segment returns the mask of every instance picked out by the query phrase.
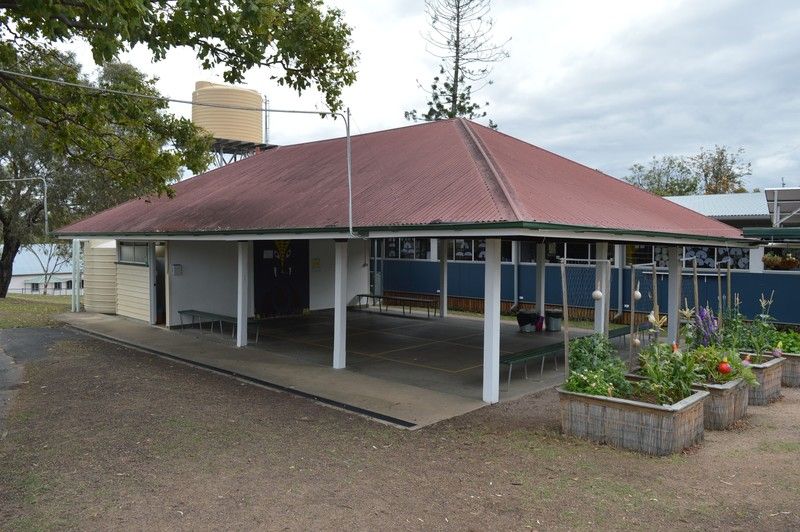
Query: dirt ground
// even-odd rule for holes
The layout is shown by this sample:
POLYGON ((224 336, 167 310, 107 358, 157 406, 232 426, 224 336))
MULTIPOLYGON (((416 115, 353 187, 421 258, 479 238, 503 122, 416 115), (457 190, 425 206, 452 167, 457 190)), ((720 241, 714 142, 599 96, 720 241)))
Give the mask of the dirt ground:
POLYGON ((397 429, 285 393, 275 392, 82 336, 54 339, 47 358, 29 361, 0 444, 0 528, 149 529, 454 529, 463 530, 508 529, 642 528, 653 529, 796 529, 800 527, 800 390, 784 390, 784 399, 768 407, 752 407, 749 419, 734 431, 707 433, 705 445, 669 458, 652 458, 563 437, 559 433, 557 396, 553 391, 494 406, 414 432, 397 429))

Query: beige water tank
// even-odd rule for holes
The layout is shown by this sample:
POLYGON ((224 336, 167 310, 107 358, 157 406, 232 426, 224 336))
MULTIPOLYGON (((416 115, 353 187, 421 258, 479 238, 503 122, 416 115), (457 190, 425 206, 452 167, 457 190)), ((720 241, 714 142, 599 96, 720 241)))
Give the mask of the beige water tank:
MULTIPOLYGON (((263 123, 264 113, 259 111, 212 107, 197 105, 192 105, 192 119, 194 123, 212 134, 214 138, 229 140, 259 143, 263 143, 263 123)), ((207 103, 259 109, 263 107, 262 97, 260 93, 253 90, 201 81, 196 83, 196 87, 191 99, 195 103, 207 103)))

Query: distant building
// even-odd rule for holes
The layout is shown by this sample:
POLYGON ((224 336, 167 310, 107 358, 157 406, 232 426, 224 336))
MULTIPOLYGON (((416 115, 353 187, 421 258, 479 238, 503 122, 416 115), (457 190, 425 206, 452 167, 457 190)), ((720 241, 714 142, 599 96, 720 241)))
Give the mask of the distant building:
POLYGON ((772 225, 772 220, 764 192, 754 192, 752 193, 720 194, 673 196, 668 196, 666 199, 709 217, 714 218, 737 228, 752 227, 768 227, 772 225))
POLYGON ((44 294, 46 284, 47 294, 56 295, 67 295, 72 293, 72 265, 70 261, 60 261, 59 265, 50 272, 50 278, 46 279, 47 273, 37 258, 37 254, 47 264, 45 256, 48 247, 44 245, 35 245, 30 249, 21 247, 14 261, 11 281, 9 288, 9 293, 44 294))

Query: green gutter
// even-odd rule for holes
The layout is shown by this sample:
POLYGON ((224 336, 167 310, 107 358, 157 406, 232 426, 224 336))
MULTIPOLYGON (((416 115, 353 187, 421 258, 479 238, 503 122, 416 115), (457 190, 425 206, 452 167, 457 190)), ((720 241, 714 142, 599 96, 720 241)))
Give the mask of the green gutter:
MULTIPOLYGON (((743 245, 756 245, 754 241, 743 238, 700 235, 642 230, 624 229, 535 222, 515 222, 478 222, 367 226, 355 227, 353 231, 366 237, 368 233, 383 231, 387 232, 444 231, 462 231, 492 229, 510 229, 549 230, 579 233, 601 233, 622 236, 639 236, 653 238, 665 237, 679 239, 722 243, 727 242, 737 242, 743 245)), ((54 232, 58 237, 112 237, 116 238, 133 237, 142 237, 163 238, 173 236, 245 235, 277 233, 292 234, 325 233, 347 233, 348 227, 325 227, 323 228, 295 228, 249 229, 209 231, 138 232, 111 233, 107 232, 54 232)))
POLYGON ((787 240, 800 240, 800 227, 748 227, 750 228, 743 228, 744 236, 750 238, 758 238, 766 240, 780 241, 787 240))

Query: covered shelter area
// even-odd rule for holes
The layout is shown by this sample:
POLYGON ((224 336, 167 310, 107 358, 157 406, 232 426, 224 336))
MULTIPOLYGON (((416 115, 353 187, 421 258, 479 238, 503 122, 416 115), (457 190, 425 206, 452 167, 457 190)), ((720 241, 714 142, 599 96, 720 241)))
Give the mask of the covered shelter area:
POLYGON ((358 373, 387 382, 413 382, 416 388, 436 386, 444 393, 491 404, 500 401, 503 353, 525 352, 566 340, 557 332, 522 334, 501 319, 501 240, 533 242, 536 247, 536 307, 544 310, 545 292, 559 288, 544 285, 545 244, 554 241, 593 242, 597 259, 595 278, 601 296, 594 301, 594 331, 608 332, 608 299, 611 287, 609 262, 625 243, 655 243, 669 247, 669 287, 666 296, 670 339, 678 338, 681 269, 679 245, 748 245, 740 230, 645 192, 619 180, 509 136, 460 118, 353 136, 352 141, 352 194, 348 190, 345 138, 275 148, 175 184, 175 196, 135 199, 59 230, 60 237, 89 242, 116 241, 116 314, 166 328, 217 327, 219 342, 232 333, 239 348, 255 343, 266 351, 298 356, 336 371, 358 373), (439 250, 439 287, 436 299, 419 304, 435 307, 430 319, 417 308, 414 320, 384 313, 357 309, 363 295, 381 297, 371 275, 371 249, 375 239, 411 237, 439 250), (470 238, 483 240, 482 320, 469 320, 448 316, 448 240, 470 238), (458 379, 474 371, 476 386, 458 379), (452 379, 431 378, 450 370, 452 379))

